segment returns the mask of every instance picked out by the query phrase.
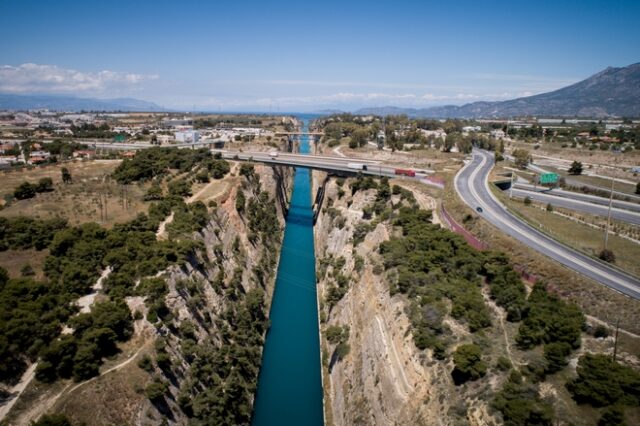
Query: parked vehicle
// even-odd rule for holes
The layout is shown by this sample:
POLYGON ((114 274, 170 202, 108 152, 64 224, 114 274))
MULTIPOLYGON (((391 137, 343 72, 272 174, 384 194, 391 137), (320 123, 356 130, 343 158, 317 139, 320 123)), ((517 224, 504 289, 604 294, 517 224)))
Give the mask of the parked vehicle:
POLYGON ((347 167, 351 169, 360 170, 367 170, 367 165, 360 163, 347 163, 347 167))
POLYGON ((416 174, 414 170, 404 169, 395 169, 395 174, 397 175, 401 175, 411 177, 415 177, 416 174))

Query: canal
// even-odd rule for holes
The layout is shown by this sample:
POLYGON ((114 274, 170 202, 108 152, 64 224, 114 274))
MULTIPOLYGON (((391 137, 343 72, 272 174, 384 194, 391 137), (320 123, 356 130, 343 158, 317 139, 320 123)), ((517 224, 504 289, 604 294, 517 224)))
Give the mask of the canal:
MULTIPOLYGON (((252 421, 252 426, 299 425, 323 425, 323 394, 322 390, 316 286, 311 183, 310 170, 298 168, 295 173, 293 189, 289 212, 287 217, 274 294, 270 314, 271 325, 266 337, 252 421)), ((308 136, 302 135, 300 145, 300 153, 310 153, 308 136)), ((307 131, 309 118, 303 118, 303 132, 307 131)))

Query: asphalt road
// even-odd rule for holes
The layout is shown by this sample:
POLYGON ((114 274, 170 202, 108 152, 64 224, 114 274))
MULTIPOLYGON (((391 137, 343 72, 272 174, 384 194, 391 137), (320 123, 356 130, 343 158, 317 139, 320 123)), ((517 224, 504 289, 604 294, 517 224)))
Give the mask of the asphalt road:
MULTIPOLYGON (((551 203, 552 206, 565 208, 570 210, 606 217, 608 213, 608 200, 606 200, 606 205, 596 204, 597 201, 591 201, 582 200, 566 197, 566 190, 564 194, 552 192, 550 193, 544 192, 539 192, 515 187, 512 191, 513 197, 520 198, 530 197, 532 200, 545 203, 551 203)), ((611 209, 611 218, 617 220, 636 225, 640 225, 640 212, 623 209, 616 207, 611 209)), ((639 208, 639 205, 635 205, 634 208, 639 208)))
POLYGON ((483 210, 481 216, 505 233, 526 245, 551 258, 565 266, 587 277, 636 299, 640 299, 640 280, 606 264, 570 248, 562 244, 519 219, 507 211, 505 206, 500 203, 491 192, 488 185, 488 177, 494 162, 492 153, 474 149, 472 160, 455 176, 455 188, 465 203, 475 210, 480 206, 483 210))
MULTIPOLYGON (((608 197, 604 197, 566 190, 559 188, 546 188, 539 185, 535 186, 529 183, 523 183, 517 182, 514 187, 525 190, 538 192, 559 197, 577 200, 600 205, 608 206, 610 201, 608 197)), ((612 201, 612 206, 619 209, 628 210, 640 213, 640 203, 619 200, 615 198, 612 201)))

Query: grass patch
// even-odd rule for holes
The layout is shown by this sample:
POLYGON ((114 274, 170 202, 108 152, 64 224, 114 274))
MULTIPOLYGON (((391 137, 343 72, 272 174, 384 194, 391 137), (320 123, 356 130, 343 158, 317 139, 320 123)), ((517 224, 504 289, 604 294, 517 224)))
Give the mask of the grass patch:
POLYGON ((59 217, 67 218, 70 225, 77 225, 87 222, 97 222, 109 228, 115 224, 133 220, 140 212, 146 212, 148 206, 143 200, 147 185, 128 185, 125 193, 122 186, 108 177, 118 165, 120 161, 88 161, 64 164, 71 172, 73 183, 63 185, 59 165, 6 173, 1 177, 4 179, 0 195, 5 200, 12 197, 14 188, 24 181, 34 183, 44 177, 52 178, 55 191, 39 194, 33 198, 25 200, 13 200, 0 211, 0 216, 11 217, 23 215, 44 219, 59 217), (106 204, 106 215, 103 213, 106 204))
POLYGON ((39 251, 34 249, 28 249, 26 250, 7 250, 0 253, 0 267, 5 268, 11 278, 17 278, 22 276, 21 270, 26 264, 30 265, 35 273, 34 277, 36 280, 40 280, 44 279, 43 267, 45 259, 49 253, 48 250, 43 250, 39 251))
MULTIPOLYGON (((504 199, 509 208, 518 212, 530 223, 555 239, 569 246, 593 257, 597 257, 598 253, 603 249, 604 232, 548 211, 533 204, 528 206, 519 201, 504 199), (567 232, 568 228, 572 232, 567 232)), ((609 234, 608 247, 616 256, 615 265, 636 276, 640 276, 640 265, 637 260, 640 259, 640 245, 616 235, 609 234)))

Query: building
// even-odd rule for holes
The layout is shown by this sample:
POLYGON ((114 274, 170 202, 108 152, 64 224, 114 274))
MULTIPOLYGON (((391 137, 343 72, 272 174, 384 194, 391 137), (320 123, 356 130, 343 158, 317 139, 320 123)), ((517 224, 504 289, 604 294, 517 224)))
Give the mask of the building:
POLYGON ((73 157, 76 158, 93 158, 95 155, 95 151, 91 150, 78 150, 73 152, 73 157))
POLYGON ((497 129, 495 130, 491 130, 490 134, 491 136, 492 137, 498 139, 503 139, 506 137, 506 133, 502 130, 501 129, 497 129))
POLYGON ((480 126, 466 126, 462 128, 462 131, 466 133, 471 132, 478 132, 482 129, 481 128, 480 126))
POLYGON ((184 143, 194 143, 199 141, 200 136, 198 131, 190 130, 188 131, 183 131, 175 132, 175 138, 177 142, 184 143))
POLYGON ((157 136, 156 134, 156 139, 158 143, 158 144, 163 145, 169 144, 172 139, 173 138, 169 135, 158 134, 157 136))
POLYGON ((50 157, 50 153, 46 151, 34 150, 30 152, 30 155, 31 159, 36 158, 46 158, 50 157))
POLYGON ((14 145, 12 144, 6 143, 4 144, 0 144, 0 154, 4 154, 8 152, 10 152, 14 150, 14 145))

